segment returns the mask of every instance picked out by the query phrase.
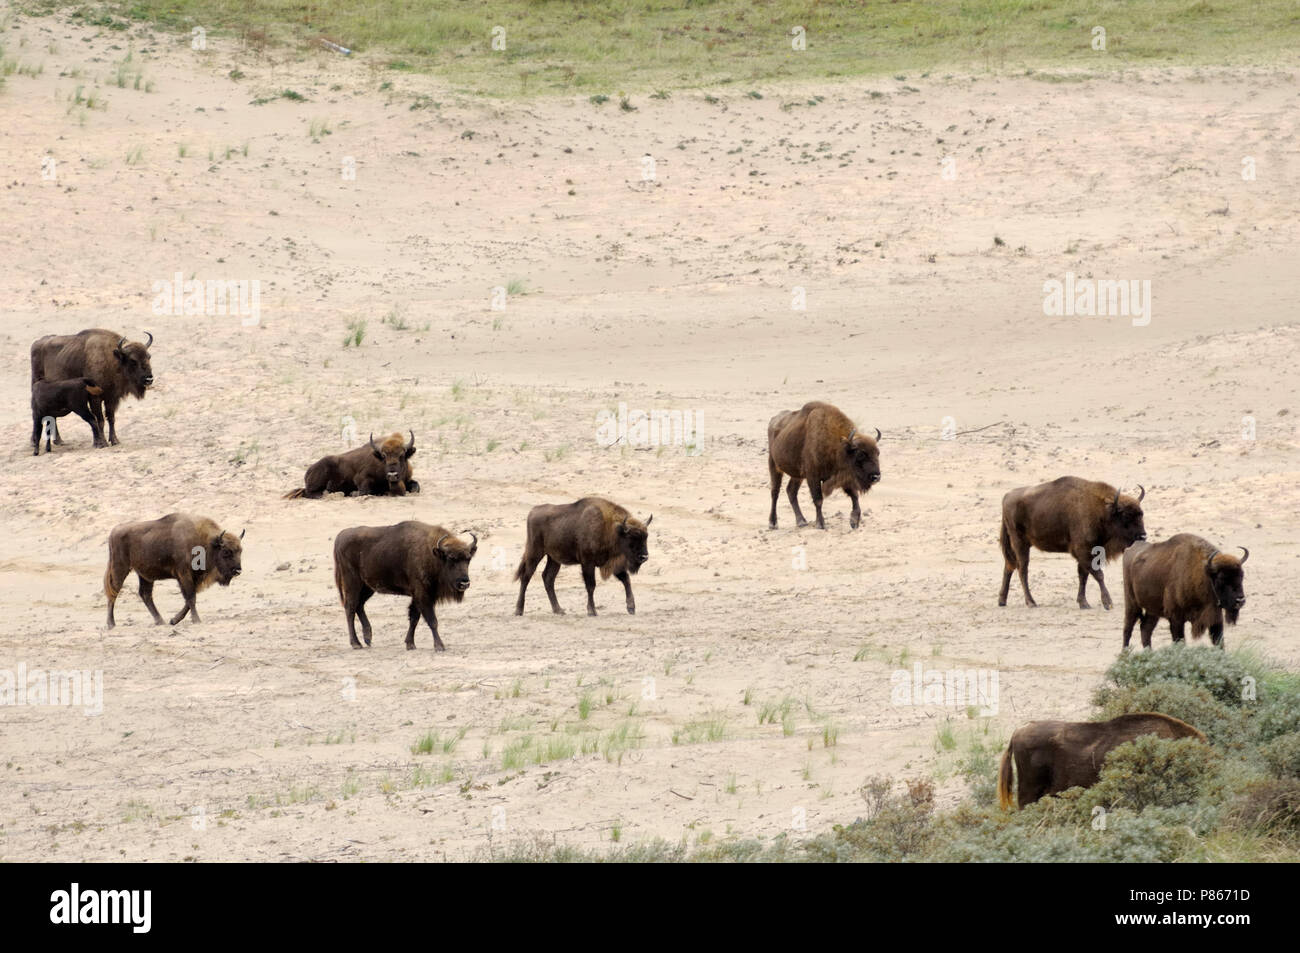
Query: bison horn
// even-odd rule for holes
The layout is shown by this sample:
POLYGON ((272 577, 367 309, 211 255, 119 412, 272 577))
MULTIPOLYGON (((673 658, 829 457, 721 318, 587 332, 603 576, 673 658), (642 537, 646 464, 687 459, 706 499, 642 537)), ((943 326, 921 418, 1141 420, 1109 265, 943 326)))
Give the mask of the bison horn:
POLYGON ((241 529, 240 538, 241 541, 244 537, 246 532, 246 528, 242 530, 241 529))
POLYGON ((1240 563, 1244 564, 1249 557, 1249 550, 1245 547, 1240 547, 1243 551, 1243 556, 1240 563))
POLYGON ((653 518, 653 514, 651 514, 646 521, 645 525, 648 529, 648 527, 652 522, 653 518))
POLYGON ((413 449, 415 440, 413 430, 409 431, 410 435, 410 441, 407 445, 406 450, 409 451, 413 449))
POLYGON ((1117 489, 1114 500, 1112 502, 1111 507, 1117 507, 1121 495, 1119 489, 1117 489))
POLYGON ((876 438, 878 442, 882 437, 881 430, 880 432, 879 428, 875 428, 876 430, 877 437, 876 438))
POLYGON ((1215 549, 1209 556, 1207 560, 1206 569, 1208 573, 1212 573, 1213 569, 1213 559, 1219 554, 1219 550, 1215 549))
POLYGON ((856 433, 856 427, 852 427, 850 432, 846 440, 847 443, 851 443, 856 433))
POLYGON ((117 350, 121 350, 125 347, 127 343, 127 339, 124 337, 122 337, 119 342, 117 346, 117 350))
POLYGON ((1138 500, 1139 504, 1144 498, 1145 494, 1145 490, 1143 486, 1139 484, 1138 488, 1140 492, 1139 495, 1138 500))
POLYGON ((374 446, 373 437, 373 432, 370 433, 369 440, 369 444, 372 449, 378 452, 378 448, 374 446))
POLYGON ((477 536, 472 531, 468 531, 469 535, 471 536, 473 541, 471 547, 471 554, 476 553, 477 545, 477 536))
POLYGON ((147 350, 151 347, 153 339, 151 332, 145 331, 148 338, 148 342, 146 343, 145 348, 147 350))
POLYGON ((441 550, 442 542, 449 537, 449 534, 443 534, 438 540, 435 544, 434 550, 441 550))

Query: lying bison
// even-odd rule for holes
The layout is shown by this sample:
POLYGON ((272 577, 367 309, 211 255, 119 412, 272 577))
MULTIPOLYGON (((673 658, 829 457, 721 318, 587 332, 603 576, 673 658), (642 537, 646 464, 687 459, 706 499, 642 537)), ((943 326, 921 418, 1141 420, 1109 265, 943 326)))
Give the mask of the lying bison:
POLYGON ((636 613, 630 578, 648 558, 648 527, 653 519, 652 515, 643 523, 622 507, 602 498, 588 497, 566 505, 540 505, 532 508, 527 519, 527 537, 524 554, 513 578, 521 583, 515 614, 523 615, 526 587, 544 556, 547 561, 541 577, 554 614, 565 614, 558 603, 554 587, 556 577, 562 565, 580 564, 587 595, 587 613, 596 616, 594 597, 597 567, 605 580, 614 575, 624 586, 628 614, 636 613))
POLYGON ((1078 573, 1078 606, 1085 609, 1090 608, 1084 593, 1089 574, 1098 582, 1104 609, 1112 609, 1112 601, 1104 581, 1101 556, 1111 562, 1131 544, 1145 539, 1143 513, 1140 504, 1146 493, 1142 486, 1136 499, 1107 484, 1068 476, 1035 486, 1014 489, 1003 497, 1000 537, 1005 564, 998 606, 1006 606, 1011 574, 1018 571, 1027 606, 1037 605, 1028 588, 1028 565, 1031 546, 1045 552, 1068 552, 1076 559, 1078 573))
POLYGON ((1191 624, 1193 637, 1200 637, 1208 628, 1213 644, 1222 648, 1224 623, 1236 625, 1241 607, 1245 604, 1243 565, 1250 553, 1242 546, 1242 558, 1221 552, 1206 540, 1191 534, 1178 534, 1163 542, 1154 544, 1138 543, 1124 553, 1125 620, 1122 647, 1128 649, 1134 624, 1140 620, 1142 646, 1150 650, 1152 633, 1160 618, 1168 620, 1174 642, 1183 642, 1187 622, 1191 624))
POLYGON ((1011 807, 1012 761, 1015 767, 1018 806, 1022 808, 1045 796, 1055 794, 1072 787, 1089 787, 1096 783, 1105 758, 1112 749, 1137 737, 1150 734, 1169 739, 1193 737, 1205 742, 1206 736, 1187 723, 1158 712, 1123 715, 1105 722, 1038 721, 1022 726, 1014 732, 1001 759, 998 783, 998 799, 1003 810, 1011 807))
POLYGON ((111 531, 109 541, 109 560, 104 579, 104 589, 108 599, 107 626, 113 628, 115 602, 129 573, 134 569, 139 580, 139 595, 158 625, 164 624, 153 600, 153 586, 157 580, 176 579, 186 606, 169 621, 174 626, 189 613, 193 623, 200 623, 195 600, 197 594, 215 582, 226 587, 241 571, 243 530, 237 537, 223 530, 209 518, 173 513, 155 520, 120 524, 111 531))
POLYGON ((414 650, 416 626, 422 615, 433 635, 435 651, 444 651, 445 647, 439 635, 435 609, 437 603, 448 601, 460 602, 470 585, 469 564, 477 549, 477 538, 472 532, 473 544, 465 545, 444 528, 415 521, 406 521, 390 526, 348 528, 339 533, 334 544, 335 581, 345 613, 350 645, 359 650, 362 646, 355 634, 355 616, 360 618, 366 647, 372 644, 372 628, 364 609, 365 602, 376 592, 406 596, 411 600, 408 608, 409 626, 405 642, 406 650, 414 650))
POLYGON ((396 431, 376 446, 372 433, 367 445, 336 455, 329 455, 316 462, 306 471, 304 486, 285 495, 284 499, 303 498, 320 498, 324 493, 339 492, 354 496, 377 495, 402 495, 419 492, 419 483, 413 479, 409 458, 415 454, 414 435, 411 430, 409 444, 396 431))
POLYGON ((808 524, 798 504, 797 493, 802 481, 807 480, 816 512, 817 528, 825 529, 822 510, 823 496, 842 488, 852 501, 850 527, 856 529, 860 522, 859 494, 868 492, 881 478, 877 441, 882 437, 877 428, 875 438, 861 433, 847 416, 830 404, 814 401, 806 404, 799 410, 779 413, 771 419, 768 429, 769 468, 771 487, 770 528, 777 527, 777 503, 783 475, 788 475, 787 495, 799 528, 808 524))
MULTIPOLYGON (((149 352, 153 338, 147 331, 147 343, 129 342, 116 332, 103 329, 88 329, 73 335, 45 336, 34 342, 31 348, 31 383, 86 377, 93 379, 103 390, 91 403, 92 412, 102 431, 106 416, 108 428, 108 444, 119 444, 115 426, 115 416, 119 403, 128 395, 142 400, 154 380, 149 352)), ((54 443, 63 444, 55 422, 54 443)))
POLYGON ((92 430, 95 448, 106 446, 100 424, 91 409, 91 402, 102 397, 103 391, 92 378, 83 377, 60 381, 37 381, 32 386, 31 406, 33 417, 32 441, 35 455, 40 454, 40 440, 46 419, 53 424, 45 431, 46 451, 50 453, 52 433, 59 417, 74 413, 88 423, 92 430))

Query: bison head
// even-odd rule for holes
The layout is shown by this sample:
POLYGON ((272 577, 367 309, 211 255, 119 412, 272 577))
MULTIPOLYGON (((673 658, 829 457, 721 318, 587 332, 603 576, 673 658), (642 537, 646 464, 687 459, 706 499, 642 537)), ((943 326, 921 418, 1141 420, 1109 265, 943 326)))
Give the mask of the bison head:
POLYGON ((434 547, 434 552, 441 559, 444 585, 451 590, 458 601, 464 592, 470 587, 469 564, 477 550, 477 536, 471 532, 472 542, 469 546, 449 535, 441 536, 434 547))
POLYGON ((617 556, 622 558, 624 566, 632 573, 636 573, 641 565, 649 559, 648 550, 648 527, 654 518, 652 514, 644 523, 633 517, 628 517, 618 524, 616 534, 617 556))
POLYGON ((1225 621, 1232 626, 1236 624, 1239 612, 1246 600, 1244 593, 1244 573, 1242 566, 1249 556, 1249 551, 1242 546, 1244 556, 1240 560, 1233 556, 1216 552, 1210 555, 1206 564, 1206 570, 1218 607, 1225 611, 1225 621))
POLYGON ((128 343, 124 337, 118 343, 113 352, 119 367, 127 382, 127 389, 130 394, 138 399, 143 399, 147 388, 153 385, 153 377, 150 358, 148 352, 153 340, 151 333, 147 332, 148 342, 144 344, 134 342, 128 343))
POLYGON ((222 586, 228 586, 232 580, 242 572, 241 560, 242 556, 242 546, 241 541, 246 531, 241 531, 239 538, 223 531, 210 543, 211 564, 215 572, 217 582, 222 586))
POLYGON ((372 433, 369 441, 373 456, 383 464, 385 475, 390 488, 410 480, 413 472, 407 460, 415 453, 413 430, 411 431, 409 443, 403 442, 399 433, 394 433, 385 438, 381 445, 376 445, 372 433))
POLYGON ((862 492, 868 492, 873 485, 881 480, 881 474, 877 442, 881 436, 880 431, 876 429, 876 439, 860 433, 854 428, 844 442, 844 451, 858 488, 862 492))
POLYGON ((1107 506, 1106 521, 1107 556, 1112 559, 1111 552, 1119 553, 1135 542, 1145 540, 1144 515, 1139 502, 1145 497, 1145 490, 1139 485, 1140 493, 1136 500, 1130 496, 1123 496, 1117 489, 1115 497, 1107 506))

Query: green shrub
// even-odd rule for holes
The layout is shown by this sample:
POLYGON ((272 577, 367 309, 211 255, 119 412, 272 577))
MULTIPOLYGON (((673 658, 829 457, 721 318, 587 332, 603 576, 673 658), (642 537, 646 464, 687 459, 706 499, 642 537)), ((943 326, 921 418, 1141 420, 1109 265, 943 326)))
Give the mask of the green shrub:
POLYGON ((1105 678, 1117 688, 1138 688, 1160 682, 1177 682, 1202 687, 1222 703, 1240 707, 1243 703, 1243 680, 1248 673, 1244 664, 1232 655, 1211 646, 1191 646, 1184 644, 1175 644, 1153 652, 1130 652, 1122 654, 1108 669, 1105 678))
POLYGON ((1300 731, 1300 695, 1288 693, 1278 695, 1271 700, 1263 701, 1254 720, 1254 733, 1258 742, 1265 743, 1286 734, 1300 731))
POLYGON ((1138 812, 1149 806, 1171 807, 1198 800, 1217 777, 1221 759, 1216 750, 1193 738, 1165 739, 1152 735, 1145 735, 1118 746, 1109 753, 1102 767, 1099 780, 1081 799, 1081 804, 1099 805, 1110 811, 1120 807, 1138 812))
POLYGON ((1279 780, 1262 780, 1251 783, 1229 806, 1226 813, 1228 822, 1233 826, 1243 829, 1252 829, 1268 833, 1281 832, 1300 833, 1300 781, 1292 779, 1279 780))
POLYGON ((1261 752, 1271 774, 1278 779, 1300 779, 1300 732, 1292 732, 1278 737, 1262 747, 1261 752))

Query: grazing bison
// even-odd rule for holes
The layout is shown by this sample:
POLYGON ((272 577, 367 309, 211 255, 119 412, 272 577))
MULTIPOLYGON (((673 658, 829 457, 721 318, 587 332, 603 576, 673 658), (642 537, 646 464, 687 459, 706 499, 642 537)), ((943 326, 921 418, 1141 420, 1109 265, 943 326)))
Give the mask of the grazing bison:
POLYGON ((415 521, 406 521, 390 526, 349 528, 338 533, 334 545, 335 581, 345 613, 350 645, 357 649, 362 647, 355 634, 355 616, 360 618, 366 647, 372 644, 372 628, 364 609, 365 602, 375 593, 403 595, 411 599, 408 609, 409 626, 405 642, 407 651, 415 648, 414 636, 418 620, 423 616, 433 635, 435 651, 444 651, 445 647, 439 635, 435 604, 446 601, 460 602, 470 585, 469 564, 477 549, 477 538, 472 532, 473 544, 465 545, 444 528, 415 521))
POLYGON ((602 498, 588 497, 566 505, 540 505, 531 509, 527 519, 527 537, 524 554, 513 578, 521 583, 515 614, 523 615, 526 589, 542 558, 548 560, 541 576, 554 614, 565 614, 557 601, 554 586, 561 565, 580 564, 587 595, 587 614, 593 617, 597 614, 594 601, 597 567, 605 580, 614 575, 624 586, 628 614, 636 613, 630 578, 648 558, 648 528, 653 519, 652 515, 643 523, 622 507, 602 498))
MULTIPOLYGON (((102 430, 90 406, 91 400, 102 396, 103 390, 90 378, 83 377, 59 381, 38 381, 33 384, 31 402, 33 417, 32 441, 35 455, 40 455, 40 440, 43 423, 47 418, 53 420, 74 412, 91 426, 95 448, 105 446, 102 430)), ((51 442, 52 433, 46 432, 46 452, 52 451, 51 442)))
MULTIPOLYGON (((142 400, 154 380, 149 352, 153 338, 147 331, 147 343, 129 342, 116 332, 103 329, 87 329, 73 335, 45 336, 34 342, 31 348, 32 383, 82 377, 92 378, 103 391, 91 403, 91 409, 102 430, 106 416, 108 427, 108 444, 119 444, 115 427, 115 416, 119 404, 127 395, 142 400)), ((61 445, 56 421, 54 442, 61 445)))
POLYGON ((189 612, 193 623, 200 623, 195 600, 196 594, 216 582, 225 587, 241 572, 243 530, 238 537, 223 530, 209 518, 173 513, 156 520, 120 524, 111 531, 109 541, 109 560, 104 579, 104 588, 108 601, 107 626, 115 626, 114 605, 127 576, 133 569, 139 577, 139 595, 157 624, 164 624, 153 600, 153 586, 157 580, 176 579, 186 605, 169 622, 176 626, 189 612))
POLYGON ((306 472, 304 486, 288 493, 284 498, 320 498, 324 493, 339 492, 354 496, 377 495, 402 495, 419 492, 419 483, 413 479, 409 458, 415 453, 414 434, 410 430, 410 441, 406 443, 396 431, 376 446, 372 433, 367 445, 336 455, 329 455, 317 461, 306 472))
POLYGON ((1242 558, 1221 552, 1206 540, 1191 534, 1178 534, 1163 542, 1154 544, 1140 543, 1126 551, 1123 558, 1125 605, 1123 648, 1128 648, 1135 622, 1141 621, 1141 638, 1143 647, 1150 650, 1152 633, 1160 618, 1167 618, 1173 640, 1182 643, 1186 624, 1191 623, 1193 637, 1200 637, 1208 628, 1214 645, 1223 648, 1223 624, 1236 625, 1240 608, 1245 604, 1242 567, 1250 552, 1242 546, 1242 558))
POLYGON ((1011 808, 1012 761, 1017 775, 1017 799, 1020 809, 1044 796, 1058 793, 1072 787, 1090 787, 1098 781, 1103 762, 1111 750, 1140 736, 1150 734, 1169 739, 1193 737, 1205 742, 1206 736, 1187 723, 1160 713, 1140 713, 1123 715, 1105 722, 1038 721, 1026 724, 1015 731, 1001 759, 998 784, 999 803, 1003 809, 1011 808))
POLYGON ((782 412, 772 418, 768 428, 769 468, 771 487, 770 528, 777 527, 777 503, 783 474, 789 477, 787 495, 799 527, 807 525, 796 496, 802 481, 807 480, 816 512, 817 528, 825 529, 822 510, 823 496, 842 488, 852 501, 850 527, 856 529, 860 522, 859 494, 868 492, 881 478, 877 441, 882 437, 878 428, 875 438, 859 432, 850 419, 831 404, 814 401, 806 404, 799 410, 782 412))
POLYGON ((1028 563, 1031 546, 1045 552, 1068 552, 1076 559, 1079 583, 1077 599, 1080 608, 1090 608, 1085 595, 1086 582, 1090 573, 1098 583, 1104 608, 1108 610, 1113 607, 1098 558, 1104 552, 1106 562, 1115 559, 1131 544, 1146 538, 1141 505, 1146 491, 1139 485, 1140 494, 1136 499, 1107 484, 1068 476, 1035 486, 1013 489, 1003 497, 1000 537, 1005 564, 998 606, 1005 606, 1012 573, 1018 571, 1027 606, 1037 606, 1028 588, 1028 563))

